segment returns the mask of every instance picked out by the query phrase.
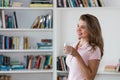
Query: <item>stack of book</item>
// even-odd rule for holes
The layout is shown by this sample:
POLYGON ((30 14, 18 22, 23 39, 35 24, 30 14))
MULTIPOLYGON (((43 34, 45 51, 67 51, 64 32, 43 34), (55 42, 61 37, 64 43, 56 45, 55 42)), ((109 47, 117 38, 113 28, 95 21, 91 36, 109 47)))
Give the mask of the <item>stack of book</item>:
POLYGON ((118 59, 118 64, 116 65, 107 65, 105 66, 104 71, 111 72, 120 72, 120 59, 118 59))
POLYGON ((52 49, 52 39, 41 39, 41 41, 42 42, 38 43, 37 44, 38 49, 52 49))
POLYGON ((52 1, 53 0, 31 0, 31 2, 29 6, 32 7, 52 7, 53 6, 52 1))
POLYGON ((116 72, 117 66, 113 65, 106 65, 104 69, 104 71, 111 72, 116 72))
POLYGON ((10 70, 10 58, 11 57, 7 56, 0 54, 0 71, 6 71, 10 70))
POLYGON ((11 68, 11 70, 21 70, 25 69, 25 67, 23 63, 17 60, 12 59, 10 62, 11 68))
POLYGON ((1 53, 0 58, 0 71, 4 71, 15 70, 19 70, 24 69, 24 65, 22 64, 18 61, 11 61, 11 60, 10 56, 2 55, 1 53))

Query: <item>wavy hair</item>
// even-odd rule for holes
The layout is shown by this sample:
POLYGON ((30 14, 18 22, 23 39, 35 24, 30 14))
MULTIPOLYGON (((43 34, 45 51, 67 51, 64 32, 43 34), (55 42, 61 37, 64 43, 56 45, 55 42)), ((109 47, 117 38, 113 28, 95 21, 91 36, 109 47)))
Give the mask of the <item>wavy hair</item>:
POLYGON ((100 48, 101 54, 101 58, 103 55, 104 48, 103 50, 104 44, 102 36, 102 33, 99 21, 98 21, 97 17, 94 16, 90 14, 84 14, 80 16, 80 20, 82 20, 86 22, 87 24, 88 40, 88 42, 91 47, 92 45, 92 49, 95 50, 96 45, 97 46, 100 48))

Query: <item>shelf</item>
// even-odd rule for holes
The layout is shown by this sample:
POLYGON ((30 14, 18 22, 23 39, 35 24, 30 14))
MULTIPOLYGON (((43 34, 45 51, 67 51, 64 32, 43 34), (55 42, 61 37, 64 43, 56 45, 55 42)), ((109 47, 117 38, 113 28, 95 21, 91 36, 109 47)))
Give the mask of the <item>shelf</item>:
POLYGON ((0 52, 53 52, 53 50, 49 49, 51 50, 47 50, 46 49, 42 50, 0 50, 0 52))
MULTIPOLYGON (((98 72, 97 75, 120 75, 120 72, 98 72)), ((57 71, 58 74, 68 74, 68 71, 57 71)))
POLYGON ((49 9, 50 10, 54 8, 52 7, 0 7, 0 9, 7 9, 5 10, 10 9, 15 9, 13 10, 18 9, 16 10, 20 9, 24 10, 33 9, 37 9, 48 10, 49 9))
POLYGON ((12 31, 22 31, 20 32, 29 31, 53 31, 53 29, 13 29, 15 28, 11 29, 5 29, 1 28, 0 31, 8 31, 6 32, 10 31, 14 32, 12 31))
POLYGON ((16 70, 12 71, 0 71, 0 73, 4 74, 5 73, 29 73, 27 74, 32 73, 53 73, 53 70, 16 70))
POLYGON ((120 9, 120 7, 63 7, 59 8, 55 8, 58 10, 89 10, 87 9, 96 10, 100 10, 104 9, 102 10, 109 9, 120 9))
POLYGON ((101 75, 120 75, 120 72, 99 72, 96 74, 101 75))
POLYGON ((68 71, 57 71, 57 73, 62 74, 68 74, 68 71))

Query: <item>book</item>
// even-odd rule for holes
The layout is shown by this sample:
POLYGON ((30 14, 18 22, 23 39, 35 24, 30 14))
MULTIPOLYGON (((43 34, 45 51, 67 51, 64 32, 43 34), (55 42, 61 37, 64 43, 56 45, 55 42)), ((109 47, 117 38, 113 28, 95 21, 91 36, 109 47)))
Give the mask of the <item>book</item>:
POLYGON ((52 4, 30 4, 29 7, 52 7, 54 5, 52 4))
POLYGON ((0 54, 0 65, 3 65, 3 56, 4 55, 0 54))
POLYGON ((89 7, 93 7, 92 0, 88 0, 88 3, 89 7))
POLYGON ((105 0, 100 0, 101 6, 104 7, 105 6, 104 1, 105 0))
POLYGON ((22 7, 23 5, 23 3, 19 2, 13 2, 12 7, 22 7))
POLYGON ((29 38, 28 37, 24 37, 24 49, 28 49, 29 47, 29 38))
POLYGON ((16 13, 14 10, 13 14, 14 18, 13 16, 15 24, 15 26, 14 24, 15 28, 18 28, 18 25, 16 13))
POLYGON ((1 65, 0 67, 0 71, 9 71, 10 70, 10 66, 1 65))
POLYGON ((48 24, 45 25, 48 25, 48 28, 53 28, 52 25, 53 27, 52 22, 53 22, 52 19, 52 15, 50 14, 49 13, 47 17, 48 21, 48 24))
POLYGON ((2 13, 0 11, 0 28, 3 28, 2 19, 2 13))
POLYGON ((2 35, 0 35, 0 49, 4 49, 4 36, 2 35))
POLYGON ((31 3, 35 3, 48 4, 52 4, 52 0, 31 0, 31 3))
POLYGON ((11 63, 9 64, 14 65, 20 65, 21 63, 17 60, 13 60, 9 62, 11 63))
POLYGON ((49 55, 45 55, 45 58, 44 69, 48 69, 48 65, 50 56, 49 55))
POLYGON ((63 3, 62 0, 57 0, 57 7, 63 7, 63 3))
POLYGON ((40 28, 43 29, 45 28, 45 16, 42 16, 40 22, 40 28))
POLYGON ((96 6, 96 1, 95 0, 91 0, 92 6, 92 7, 96 7, 97 5, 96 6))
POLYGON ((42 55, 41 58, 41 63, 39 69, 44 69, 45 57, 45 55, 42 55))
POLYGON ((72 7, 72 5, 70 1, 71 0, 67 0, 69 7, 72 7))
POLYGON ((63 6, 66 7, 67 7, 67 5, 66 0, 62 0, 63 2, 63 6))
POLYGON ((4 0, 4 7, 8 7, 9 5, 9 0, 4 0))
POLYGON ((17 49, 23 50, 24 48, 23 44, 24 46, 24 37, 20 36, 19 39, 19 43, 16 44, 19 44, 19 48, 17 49))
POLYGON ((78 8, 79 6, 80 8, 79 1, 78 0, 75 0, 75 2, 78 8))
POLYGON ((6 28, 13 28, 13 20, 12 16, 8 16, 8 27, 6 28))
POLYGON ((33 67, 32 66, 34 57, 35 56, 31 55, 29 57, 28 69, 32 69, 33 67))
POLYGON ((98 6, 101 7, 102 7, 102 5, 100 1, 101 0, 97 0, 98 6))
POLYGON ((57 58, 57 70, 63 71, 62 70, 62 64, 61 66, 59 55, 57 58))
POLYGON ((2 7, 2 0, 0 0, 0 7, 2 7))
POLYGON ((11 68, 13 70, 21 70, 25 69, 24 65, 12 65, 11 68))
POLYGON ((39 17, 38 15, 37 17, 34 21, 31 27, 32 28, 38 28, 40 24, 39 17))
POLYGON ((6 24, 5 21, 5 14, 4 10, 1 11, 2 15, 2 24, 3 22, 2 28, 6 28, 5 25, 6 24))
POLYGON ((41 62, 41 55, 36 56, 37 60, 36 61, 35 68, 38 69, 39 69, 41 62))
POLYGON ((106 65, 104 69, 104 71, 115 72, 116 72, 116 70, 117 66, 113 65, 106 65))

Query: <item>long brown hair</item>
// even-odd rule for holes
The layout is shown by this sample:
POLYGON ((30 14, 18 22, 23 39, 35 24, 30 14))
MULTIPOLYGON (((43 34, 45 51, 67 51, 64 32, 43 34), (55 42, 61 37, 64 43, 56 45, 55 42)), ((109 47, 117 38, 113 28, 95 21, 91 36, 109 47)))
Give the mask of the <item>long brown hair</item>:
POLYGON ((90 14, 84 14, 80 16, 80 20, 82 20, 86 22, 87 24, 88 40, 88 42, 91 47, 92 45, 92 49, 95 50, 95 48, 97 45, 100 49, 101 53, 101 58, 103 55, 103 50, 104 52, 103 46, 104 48, 104 42, 103 41, 101 29, 99 21, 98 21, 97 17, 94 16, 90 14))

